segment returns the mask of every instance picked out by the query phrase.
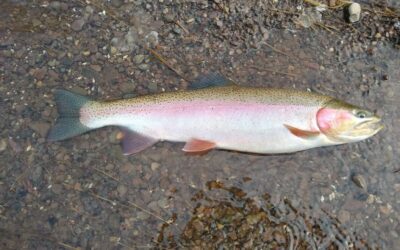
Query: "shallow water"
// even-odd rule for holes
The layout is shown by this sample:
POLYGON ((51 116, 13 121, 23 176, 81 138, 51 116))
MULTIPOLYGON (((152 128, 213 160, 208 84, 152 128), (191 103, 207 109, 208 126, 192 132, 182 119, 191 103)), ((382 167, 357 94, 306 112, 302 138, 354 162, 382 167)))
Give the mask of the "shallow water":
POLYGON ((322 18, 328 25, 337 22, 340 29, 328 31, 317 26, 307 30, 295 24, 296 5, 284 0, 280 4, 237 1, 210 1, 171 3, 167 1, 102 2, 97 0, 87 7, 81 2, 7 1, 1 3, 0 35, 0 242, 5 249, 38 248, 79 248, 122 249, 151 247, 250 248, 373 248, 394 249, 399 244, 400 178, 399 154, 400 114, 397 110, 400 96, 399 50, 394 46, 400 32, 393 28, 395 18, 378 18, 374 29, 368 16, 352 28, 340 22, 341 14, 328 12, 322 18), (183 78, 191 80, 206 71, 219 71, 242 85, 293 88, 319 92, 371 109, 383 116, 385 129, 371 139, 358 143, 310 150, 294 154, 263 156, 216 150, 202 156, 189 156, 180 151, 182 145, 163 142, 137 155, 124 157, 118 144, 116 128, 106 128, 62 142, 48 143, 43 139, 56 116, 51 90, 58 87, 68 88, 101 99, 131 97, 135 95, 186 88, 188 83, 183 78), (151 47, 166 59, 179 76, 145 49, 145 45, 151 47), (376 32, 395 32, 385 39, 376 38, 376 32), (155 30, 159 36, 148 35, 155 30))

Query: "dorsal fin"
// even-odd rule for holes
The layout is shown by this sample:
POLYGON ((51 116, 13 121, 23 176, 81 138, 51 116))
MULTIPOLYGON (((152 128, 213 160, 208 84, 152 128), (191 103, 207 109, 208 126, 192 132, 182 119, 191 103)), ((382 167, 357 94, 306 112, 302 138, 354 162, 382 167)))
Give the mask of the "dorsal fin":
POLYGON ((194 90, 195 89, 200 89, 210 87, 223 86, 230 85, 234 85, 235 83, 217 72, 213 72, 206 75, 200 76, 189 85, 188 89, 194 90))

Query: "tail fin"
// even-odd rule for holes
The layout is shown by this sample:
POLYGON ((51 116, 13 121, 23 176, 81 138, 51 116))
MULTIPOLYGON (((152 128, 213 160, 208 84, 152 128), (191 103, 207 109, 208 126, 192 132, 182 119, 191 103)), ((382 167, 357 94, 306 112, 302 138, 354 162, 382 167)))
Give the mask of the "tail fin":
POLYGON ((59 116, 54 127, 50 131, 47 136, 47 141, 58 141, 70 138, 77 135, 87 132, 92 129, 87 127, 80 122, 80 111, 81 107, 91 100, 86 97, 70 92, 66 90, 59 89, 55 91, 55 99, 59 116))

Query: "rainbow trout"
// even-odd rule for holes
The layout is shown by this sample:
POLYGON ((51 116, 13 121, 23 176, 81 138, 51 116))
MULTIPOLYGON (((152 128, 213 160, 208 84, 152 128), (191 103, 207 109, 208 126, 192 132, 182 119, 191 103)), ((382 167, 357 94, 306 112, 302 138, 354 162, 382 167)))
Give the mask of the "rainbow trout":
POLYGON ((374 135, 382 128, 381 119, 369 111, 324 95, 287 89, 275 89, 238 86, 219 75, 213 75, 194 84, 196 88, 191 90, 162 93, 112 101, 98 102, 65 90, 56 90, 55 95, 59 116, 57 122, 48 134, 48 140, 53 141, 64 140, 91 130, 107 126, 120 126, 123 131, 122 145, 124 154, 131 154, 139 152, 162 140, 186 143, 182 150, 186 152, 203 152, 216 148, 245 152, 266 154, 289 153, 319 147, 361 141, 374 135))

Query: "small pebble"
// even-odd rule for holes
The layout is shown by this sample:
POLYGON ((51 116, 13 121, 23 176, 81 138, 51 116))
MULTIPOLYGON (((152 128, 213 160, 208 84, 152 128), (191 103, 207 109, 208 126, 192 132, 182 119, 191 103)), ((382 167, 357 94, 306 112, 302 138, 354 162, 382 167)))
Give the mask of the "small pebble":
POLYGON ((159 36, 158 32, 154 31, 152 31, 147 35, 146 35, 145 39, 149 46, 154 48, 155 47, 158 45, 159 41, 159 36))
POLYGON ((350 213, 348 211, 344 210, 340 210, 338 216, 338 218, 341 223, 345 223, 349 221, 350 219, 350 213))
POLYGON ((143 64, 145 63, 141 64, 137 67, 141 70, 144 71, 145 71, 149 69, 149 65, 147 64, 143 64))
POLYGON ((160 165, 160 164, 156 162, 152 162, 154 163, 151 163, 151 170, 153 171, 157 171, 159 169, 160 165))
POLYGON ((61 3, 58 1, 52 1, 49 3, 49 7, 55 10, 59 10, 61 7, 61 3))
POLYGON ((127 187, 125 185, 121 184, 119 186, 118 184, 117 191, 120 197, 124 197, 127 192, 127 187))
POLYGON ((121 138, 119 138, 121 132, 117 130, 113 131, 113 132, 109 134, 109 142, 113 144, 117 144, 120 143, 121 138))
POLYGON ((362 175, 357 174, 353 176, 352 177, 352 181, 359 187, 365 190, 367 189, 367 183, 365 179, 362 175))
POLYGON ((82 18, 80 19, 78 19, 74 21, 71 25, 72 30, 77 31, 77 32, 82 30, 82 29, 85 24, 85 20, 82 18))
POLYGON ((4 151, 7 147, 7 143, 5 139, 1 139, 0 142, 0 152, 4 151))
POLYGON ((46 122, 36 121, 38 122, 31 122, 29 125, 29 127, 37 133, 42 137, 46 137, 47 134, 49 129, 50 129, 50 124, 46 122))
POLYGON ((179 27, 175 27, 174 29, 173 27, 173 32, 178 35, 180 35, 182 32, 180 28, 179 27))
POLYGON ((169 23, 171 23, 175 20, 175 16, 171 14, 166 14, 163 16, 165 21, 169 23))
POLYGON ((99 72, 103 69, 102 68, 100 65, 94 64, 96 65, 91 65, 90 67, 97 72, 99 72))
POLYGON ((155 82, 150 82, 148 86, 149 90, 152 92, 156 92, 158 89, 157 83, 155 82))
POLYGON ((386 215, 390 214, 393 210, 391 205, 387 203, 387 204, 380 206, 380 212, 386 215))
POLYGON ((139 54, 135 56, 134 57, 133 59, 136 64, 141 64, 143 61, 145 57, 144 55, 140 54, 139 54))
POLYGON ((332 7, 336 6, 336 0, 329 0, 328 2, 328 6, 331 7, 332 7))
POLYGON ((352 23, 357 22, 360 20, 361 12, 361 5, 357 3, 352 3, 346 8, 347 12, 348 21, 352 23))

